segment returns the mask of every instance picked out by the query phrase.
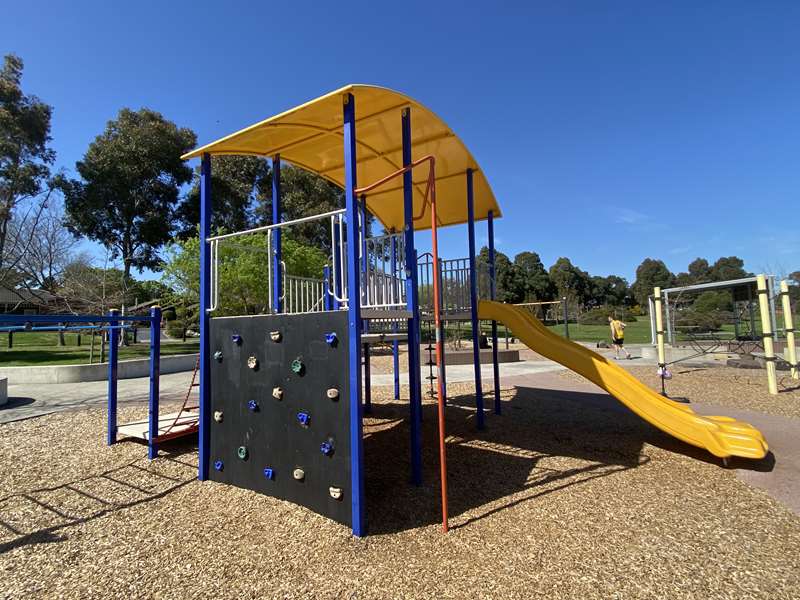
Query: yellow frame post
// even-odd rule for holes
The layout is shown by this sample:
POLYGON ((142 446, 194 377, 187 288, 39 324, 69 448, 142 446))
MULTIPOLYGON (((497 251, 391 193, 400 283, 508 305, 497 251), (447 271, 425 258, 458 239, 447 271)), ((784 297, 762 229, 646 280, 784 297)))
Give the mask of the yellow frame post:
POLYGON ((769 305, 768 292, 765 276, 762 274, 757 276, 757 287, 760 315, 762 326, 762 337, 764 346, 768 383, 769 393, 774 395, 778 394, 776 371, 771 315, 769 305))
POLYGON ((664 381, 666 365, 664 338, 663 318, 662 313, 662 293, 660 287, 654 287, 654 305, 656 328, 656 333, 658 360, 659 369, 661 373, 662 385, 662 393, 664 392, 663 385, 664 381))
POLYGON ((792 379, 799 379, 796 348, 795 343, 795 334, 791 304, 787 280, 780 281, 780 291, 786 337, 786 350, 784 354, 785 358, 790 364, 792 379))

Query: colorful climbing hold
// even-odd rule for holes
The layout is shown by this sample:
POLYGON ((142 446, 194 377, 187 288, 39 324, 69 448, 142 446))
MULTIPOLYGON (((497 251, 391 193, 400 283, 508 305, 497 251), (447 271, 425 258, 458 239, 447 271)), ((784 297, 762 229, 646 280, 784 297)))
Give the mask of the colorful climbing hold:
POLYGON ((241 345, 242 341, 242 339, 241 335, 237 334, 232 334, 231 336, 231 340, 234 344, 239 345, 241 345))
POLYGON ((332 498, 336 500, 340 500, 342 498, 343 492, 342 488, 333 486, 329 487, 329 493, 332 498))
POLYGON ((216 460, 214 463, 214 469, 217 471, 222 471, 224 467, 223 461, 221 460, 216 460))
POLYGON ((308 427, 310 423, 310 416, 308 413, 304 412, 300 412, 298 413, 297 414, 297 420, 299 421, 300 425, 304 427, 308 427))
POLYGON ((254 356, 250 356, 247 361, 247 364, 250 369, 255 370, 258 368, 258 359, 254 356))
POLYGON ((276 400, 281 400, 283 396, 283 390, 281 387, 277 386, 273 388, 272 394, 273 398, 278 399, 276 400))
POLYGON ((244 446, 240 446, 237 450, 237 455, 240 459, 245 460, 246 460, 248 455, 248 451, 246 447, 244 446))
POLYGON ((218 351, 214 352, 213 358, 218 362, 222 362, 223 356, 223 354, 221 350, 216 350, 218 351))
POLYGON ((293 472, 293 478, 296 480, 301 481, 304 479, 305 475, 304 470, 301 468, 295 468, 293 472))
POLYGON ((282 338, 282 335, 280 331, 271 331, 270 334, 270 339, 274 342, 280 342, 282 338))
POLYGON ((338 343, 338 338, 336 333, 334 332, 328 332, 330 333, 325 333, 325 340, 328 345, 332 347, 335 347, 338 343))
POLYGON ((336 388, 329 388, 326 393, 328 398, 332 400, 334 400, 338 399, 339 395, 339 390, 336 388))
POLYGON ((269 480, 273 480, 274 478, 274 473, 272 468, 267 467, 263 469, 263 473, 265 477, 269 480))
POLYGON ((223 411, 219 410, 215 411, 213 417, 215 422, 220 423, 223 421, 223 411))
POLYGON ((292 372, 299 375, 303 373, 305 369, 305 366, 300 358, 297 358, 291 362, 291 368, 292 372))
POLYGON ((330 440, 323 442, 320 446, 320 450, 324 456, 330 456, 334 453, 334 448, 333 444, 330 440))
POLYGON ((252 399, 248 401, 248 409, 253 412, 257 411, 259 407, 257 401, 252 399))

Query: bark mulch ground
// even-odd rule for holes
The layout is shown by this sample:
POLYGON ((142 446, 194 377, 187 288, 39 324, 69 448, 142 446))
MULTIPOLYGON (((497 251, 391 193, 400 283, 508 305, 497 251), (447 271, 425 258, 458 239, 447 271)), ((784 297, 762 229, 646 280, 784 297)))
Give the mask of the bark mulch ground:
MULTIPOLYGON (((503 391, 503 416, 487 415, 487 429, 476 433, 471 387, 454 383, 447 416, 450 499, 453 530, 445 536, 440 531, 435 405, 426 401, 424 413, 424 486, 408 485, 407 404, 385 401, 386 388, 374 391, 374 408, 365 430, 368 507, 372 536, 354 540, 348 529, 294 505, 237 488, 196 481, 196 448, 189 442, 168 444, 157 461, 147 462, 144 447, 133 442, 104 447, 104 411, 94 410, 56 414, 0 426, 0 598, 129 598, 473 598, 797 598, 800 594, 800 518, 712 461, 689 457, 660 433, 626 411, 601 410, 590 400, 532 388, 508 388, 503 391)), ((143 407, 119 409, 121 420, 142 416, 143 407)))

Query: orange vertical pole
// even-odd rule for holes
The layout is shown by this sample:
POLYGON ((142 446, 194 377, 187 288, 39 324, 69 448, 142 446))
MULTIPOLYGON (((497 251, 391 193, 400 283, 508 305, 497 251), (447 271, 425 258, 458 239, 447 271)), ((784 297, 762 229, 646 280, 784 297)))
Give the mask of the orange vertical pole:
POLYGON ((448 518, 446 448, 445 442, 446 432, 444 408, 445 404, 445 395, 444 384, 441 374, 441 368, 443 361, 443 341, 441 337, 441 312, 439 270, 438 248, 437 218, 435 184, 435 166, 432 158, 429 184, 430 190, 431 220, 433 275, 433 297, 436 340, 436 361, 438 376, 438 412, 440 467, 442 518, 442 530, 447 533, 449 527, 448 518))

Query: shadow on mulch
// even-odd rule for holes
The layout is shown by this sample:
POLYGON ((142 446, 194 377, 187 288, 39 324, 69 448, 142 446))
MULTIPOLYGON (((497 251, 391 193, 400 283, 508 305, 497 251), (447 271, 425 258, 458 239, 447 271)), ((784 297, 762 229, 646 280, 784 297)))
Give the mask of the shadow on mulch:
MULTIPOLYGON (((522 387, 504 391, 501 416, 486 411, 486 428, 479 432, 475 426, 474 394, 448 398, 447 422, 448 499, 450 516, 458 528, 521 503, 646 464, 650 459, 641 454, 645 443, 712 464, 721 465, 721 461, 705 451, 674 439, 647 423, 607 394, 522 387), (575 466, 558 470, 539 466, 540 460, 551 457, 566 457, 578 460, 575 466), (457 518, 470 512, 468 519, 457 518)), ((364 440, 368 525, 371 534, 393 533, 440 522, 438 430, 435 404, 423 406, 423 485, 417 487, 410 484, 408 405, 399 403, 373 404, 370 423, 364 440)), ((773 469, 775 458, 770 455, 762 461, 733 460, 728 467, 763 471, 773 469)), ((489 407, 493 400, 487 396, 484 403, 489 407)))
POLYGON ((115 512, 160 499, 196 480, 197 474, 196 465, 181 459, 184 455, 196 453, 196 443, 184 439, 164 444, 166 451, 159 458, 179 465, 182 472, 179 477, 155 472, 140 465, 144 458, 135 459, 123 465, 52 487, 44 487, 20 493, 11 494, 0 498, 0 530, 4 529, 16 537, 0 544, 0 554, 25 546, 61 542, 67 538, 59 532, 68 527, 89 522, 115 512), (54 524, 25 532, 3 519, 4 507, 12 503, 27 504, 42 522, 59 521, 54 524), (121 488, 132 497, 129 501, 119 502, 103 497, 104 491, 121 488), (47 498, 52 493, 61 499, 57 504, 47 498), (83 504, 84 511, 75 508, 83 504))

